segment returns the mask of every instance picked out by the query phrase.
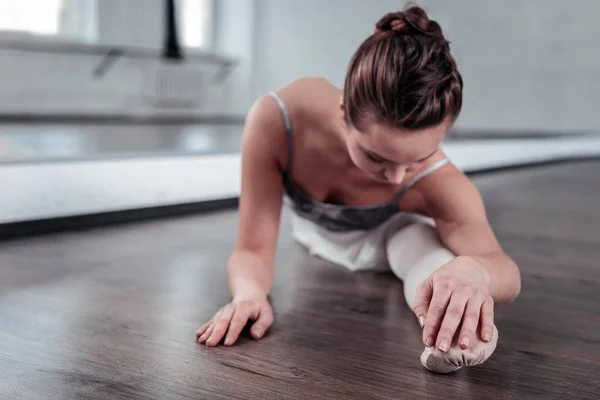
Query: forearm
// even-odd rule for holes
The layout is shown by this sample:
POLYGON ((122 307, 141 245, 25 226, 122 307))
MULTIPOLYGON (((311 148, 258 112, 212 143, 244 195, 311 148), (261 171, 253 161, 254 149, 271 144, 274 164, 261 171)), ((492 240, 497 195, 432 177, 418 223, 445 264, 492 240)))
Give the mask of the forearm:
POLYGON ((510 303, 519 295, 521 288, 521 281, 519 268, 513 260, 502 251, 498 251, 489 254, 471 257, 477 260, 479 264, 483 266, 488 273, 490 278, 490 293, 496 304, 510 303))
POLYGON ((258 294, 267 296, 270 291, 273 281, 273 268, 265 259, 255 252, 247 250, 235 250, 232 254, 228 262, 228 279, 231 292, 233 297, 258 294))

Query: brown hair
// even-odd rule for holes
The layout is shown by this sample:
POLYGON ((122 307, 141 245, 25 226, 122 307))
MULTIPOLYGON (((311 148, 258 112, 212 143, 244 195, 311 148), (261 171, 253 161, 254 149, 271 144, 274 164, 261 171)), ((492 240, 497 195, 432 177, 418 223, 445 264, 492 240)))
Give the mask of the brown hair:
POLYGON ((434 126, 446 120, 453 123, 459 115, 462 105, 462 95, 463 81, 449 47, 449 42, 445 39, 439 24, 429 19, 424 9, 409 3, 402 12, 388 13, 377 22, 375 32, 362 43, 351 59, 346 76, 344 88, 344 105, 346 122, 360 131, 369 123, 380 123, 390 126, 413 130, 434 126))

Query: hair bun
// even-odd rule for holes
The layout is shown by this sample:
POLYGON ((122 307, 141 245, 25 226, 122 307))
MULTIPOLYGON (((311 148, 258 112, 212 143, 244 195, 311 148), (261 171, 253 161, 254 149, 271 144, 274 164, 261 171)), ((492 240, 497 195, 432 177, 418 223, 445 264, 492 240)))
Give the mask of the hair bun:
POLYGON ((378 21, 376 25, 376 29, 375 33, 395 32, 404 33, 409 33, 411 27, 406 23, 403 12, 397 12, 393 13, 388 13, 378 21))
POLYGON ((445 40, 441 28, 437 22, 430 20, 426 12, 421 7, 414 5, 408 4, 404 11, 389 13, 382 17, 376 24, 375 34, 386 34, 390 32, 406 35, 423 35, 439 39, 445 40))

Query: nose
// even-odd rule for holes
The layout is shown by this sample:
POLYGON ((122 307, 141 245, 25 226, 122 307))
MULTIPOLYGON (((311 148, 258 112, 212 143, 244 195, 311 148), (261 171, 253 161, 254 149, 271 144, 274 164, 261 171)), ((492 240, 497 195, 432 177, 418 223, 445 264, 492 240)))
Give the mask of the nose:
POLYGON ((391 183, 394 184, 400 184, 403 180, 406 175, 407 169, 407 167, 391 167, 393 168, 386 169, 385 174, 386 179, 391 183))

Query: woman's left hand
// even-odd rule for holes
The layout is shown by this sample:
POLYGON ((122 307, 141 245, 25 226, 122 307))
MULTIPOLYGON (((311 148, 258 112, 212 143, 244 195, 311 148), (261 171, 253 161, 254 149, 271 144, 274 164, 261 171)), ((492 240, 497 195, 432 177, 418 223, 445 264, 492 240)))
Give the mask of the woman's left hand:
POLYGON ((423 342, 428 347, 434 346, 444 352, 448 351, 460 326, 460 334, 457 341, 461 348, 468 349, 477 339, 478 326, 481 340, 487 343, 492 339, 494 324, 494 301, 490 293, 490 275, 481 262, 472 257, 459 256, 433 273, 418 287, 415 302, 414 311, 423 329, 423 342))

